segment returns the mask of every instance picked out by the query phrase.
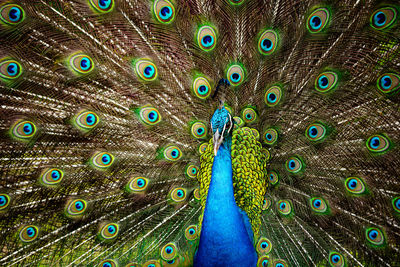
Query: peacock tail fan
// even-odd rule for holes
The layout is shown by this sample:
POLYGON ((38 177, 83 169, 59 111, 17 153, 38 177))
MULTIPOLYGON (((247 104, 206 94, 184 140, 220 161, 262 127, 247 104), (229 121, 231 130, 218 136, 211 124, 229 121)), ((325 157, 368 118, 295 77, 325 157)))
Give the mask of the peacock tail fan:
POLYGON ((0 5, 0 139, 0 266, 191 266, 198 247, 214 158, 212 131, 209 122, 215 110, 224 106, 235 121, 231 150, 234 196, 238 207, 247 214, 252 227, 254 251, 258 254, 258 266, 396 266, 400 260, 400 153, 398 145, 400 141, 400 4, 396 1, 279 1, 233 0, 200 1, 168 0, 1 0, 0 5))

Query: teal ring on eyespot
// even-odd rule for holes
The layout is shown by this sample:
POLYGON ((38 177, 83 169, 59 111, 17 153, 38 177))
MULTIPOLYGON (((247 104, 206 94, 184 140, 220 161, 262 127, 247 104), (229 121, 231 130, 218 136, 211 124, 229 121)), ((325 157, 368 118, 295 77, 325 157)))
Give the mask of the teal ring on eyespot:
POLYGON ((280 206, 279 206, 281 210, 284 210, 286 208, 286 204, 285 203, 281 203, 280 206))
POLYGON ((168 6, 163 6, 165 7, 162 7, 159 13, 159 15, 163 20, 167 20, 171 17, 173 13, 172 8, 168 6))
POLYGON ((383 26, 385 24, 387 20, 386 16, 383 12, 379 12, 374 15, 374 21, 377 26, 383 26))
POLYGON ((7 74, 11 76, 12 77, 17 75, 19 71, 19 66, 15 63, 10 63, 7 68, 7 74))
POLYGON ((276 265, 274 266, 276 267, 284 267, 283 264, 279 263, 276 265))
POLYGON ((36 230, 32 227, 28 227, 30 228, 27 228, 26 232, 29 237, 31 237, 35 236, 36 230))
POLYGON ((192 168, 192 173, 194 174, 198 173, 197 172, 196 168, 192 168))
POLYGON ((109 226, 108 228, 108 232, 112 234, 116 231, 116 230, 115 226, 109 226))
POLYGON ((92 114, 88 114, 86 118, 86 123, 90 126, 94 124, 95 124, 96 120, 96 117, 92 114))
POLYGON ((334 263, 338 263, 340 260, 340 256, 339 255, 335 255, 332 257, 332 260, 334 263))
POLYGON ((10 20, 13 22, 16 22, 20 20, 21 18, 21 11, 20 9, 16 7, 12 7, 9 11, 8 15, 10 20))
POLYGON ((150 113, 149 111, 148 118, 150 122, 152 122, 156 121, 158 119, 158 115, 157 112, 153 111, 151 111, 150 113))
POLYGON ((27 135, 28 135, 32 134, 33 130, 33 127, 31 123, 25 123, 23 127, 23 132, 27 135))
POLYGON ((269 261, 268 260, 264 260, 262 263, 262 266, 266 266, 264 267, 268 266, 269 261))
POLYGON ((267 52, 273 49, 273 42, 269 39, 267 38, 263 40, 261 44, 263 50, 267 51, 267 52))
POLYGON ((323 75, 318 79, 318 84, 320 88, 324 89, 328 87, 329 83, 329 78, 328 80, 327 76, 323 75))
POLYGON ((380 83, 383 89, 387 89, 386 90, 390 88, 392 84, 392 80, 390 76, 386 75, 382 77, 380 83))
POLYGON ((109 155, 105 154, 104 156, 103 154, 102 161, 104 164, 109 164, 111 160, 111 157, 109 155))
POLYGON ((167 246, 165 249, 165 250, 167 254, 171 254, 173 252, 173 248, 171 246, 167 246))
POLYGON ((56 170, 53 170, 51 174, 52 179, 55 181, 59 180, 61 176, 60 172, 56 170))
POLYGON ((371 148, 376 149, 380 146, 380 139, 377 137, 373 137, 372 139, 371 137, 370 144, 371 148))
POLYGON ((322 21, 320 17, 318 16, 312 16, 310 20, 310 24, 312 29, 316 30, 320 28, 319 27, 321 26, 322 21))
POLYGON ((0 207, 5 206, 6 205, 8 201, 6 197, 4 196, 0 196, 0 207))
POLYGON ((201 44, 205 47, 207 48, 212 46, 214 43, 214 38, 210 35, 205 35, 201 40, 201 44))
POLYGON ((111 4, 111 0, 99 0, 98 3, 99 3, 99 7, 103 9, 107 9, 109 8, 111 4))
POLYGON ((184 194, 182 190, 178 190, 177 193, 178 197, 182 197, 184 194))
POLYGON ((271 92, 271 94, 270 92, 267 96, 269 102, 273 104, 274 103, 278 100, 277 99, 276 94, 271 92))
POLYGON ((241 76, 239 75, 241 74, 236 73, 232 73, 230 77, 233 82, 237 82, 240 81, 241 76))
POLYGON ((155 265, 154 264, 150 264, 150 265, 147 266, 149 267, 155 267, 155 265))
POLYGON ((313 126, 309 128, 309 136, 313 138, 315 138, 317 136, 318 132, 317 128, 314 126, 313 126))
POLYGON ((371 240, 375 240, 378 236, 378 232, 375 230, 371 230, 368 234, 368 235, 371 240))
POLYGON ((150 65, 145 67, 143 75, 147 78, 151 78, 154 75, 155 71, 154 67, 150 65))
POLYGON ((81 211, 84 207, 83 203, 81 201, 77 201, 75 204, 75 208, 79 211, 81 211))
POLYGON ((351 189, 355 189, 357 187, 358 181, 355 179, 351 179, 348 183, 349 188, 351 189))
POLYGON ((289 169, 292 170, 295 168, 296 164, 294 160, 290 160, 288 164, 289 169))
POLYGON ((199 85, 198 92, 200 95, 205 95, 207 94, 209 90, 208 86, 202 85, 200 87, 199 85))
POLYGON ((80 62, 80 66, 83 71, 85 71, 91 68, 91 62, 89 58, 87 57, 83 57, 80 62))
POLYGON ((268 141, 271 141, 272 139, 272 135, 269 133, 267 133, 266 136, 265 136, 268 141))
POLYGON ((189 232, 190 236, 191 235, 195 234, 195 230, 194 229, 190 229, 189 232))
POLYGON ((103 264, 103 267, 112 267, 110 263, 107 262, 103 264))
POLYGON ((138 179, 137 182, 138 187, 142 188, 145 184, 145 183, 144 179, 138 179))
POLYGON ((316 200, 313 202, 313 206, 318 209, 321 205, 321 201, 320 200, 316 200))
POLYGON ((174 159, 178 157, 179 155, 179 151, 177 149, 173 149, 171 153, 171 155, 174 159))

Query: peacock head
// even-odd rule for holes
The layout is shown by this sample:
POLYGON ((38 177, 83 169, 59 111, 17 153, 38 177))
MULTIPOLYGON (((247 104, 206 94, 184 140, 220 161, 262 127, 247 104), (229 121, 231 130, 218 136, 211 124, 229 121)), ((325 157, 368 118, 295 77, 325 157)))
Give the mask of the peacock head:
POLYGON ((213 134, 214 152, 215 157, 219 148, 223 142, 225 138, 232 135, 232 131, 234 123, 234 121, 231 115, 227 109, 222 105, 214 112, 214 113, 211 119, 211 126, 213 134))

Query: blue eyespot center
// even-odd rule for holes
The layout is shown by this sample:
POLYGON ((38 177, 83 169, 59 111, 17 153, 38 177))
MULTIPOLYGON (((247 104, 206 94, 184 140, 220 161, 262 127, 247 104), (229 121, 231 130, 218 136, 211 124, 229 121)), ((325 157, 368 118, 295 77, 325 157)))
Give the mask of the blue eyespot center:
POLYGON ((167 254, 171 254, 173 252, 173 248, 170 246, 168 246, 168 248, 167 246, 165 250, 167 254))
POLYGON ((266 139, 269 141, 273 140, 272 139, 272 135, 269 133, 267 134, 266 135, 266 139))
POLYGON ((268 262, 270 261, 267 260, 263 260, 262 265, 264 267, 268 266, 268 262))
POLYGON ((322 22, 320 17, 318 16, 313 16, 310 21, 310 22, 312 29, 317 29, 321 26, 322 22))
POLYGON ((59 171, 54 170, 53 172, 52 170, 51 176, 53 179, 54 180, 58 180, 60 178, 60 174, 59 171))
POLYGON ((358 183, 356 179, 351 179, 349 182, 349 186, 351 189, 355 189, 358 183))
POLYGON ((75 203, 75 208, 79 211, 83 209, 83 203, 80 201, 79 201, 75 203))
POLYGON ((378 232, 375 230, 373 230, 369 232, 369 237, 370 239, 375 240, 378 236, 378 232))
POLYGON ((198 128, 197 131, 198 134, 202 134, 204 131, 204 129, 202 128, 198 128))
POLYGON ((202 85, 198 88, 200 89, 198 90, 201 95, 203 95, 207 94, 208 90, 208 87, 204 85, 202 85))
POLYGON ((87 57, 83 57, 80 62, 81 69, 85 71, 87 70, 91 67, 91 63, 89 59, 87 57))
POLYGON ((332 260, 334 263, 338 263, 340 260, 340 256, 336 255, 335 254, 332 258, 332 260))
POLYGON ((23 132, 28 135, 31 134, 32 134, 33 130, 32 124, 28 123, 25 123, 23 127, 23 132))
POLYGON ((327 88, 329 83, 329 82, 328 78, 324 75, 320 77, 318 81, 319 87, 323 89, 327 88))
POLYGON ((316 200, 315 202, 314 200, 314 205, 317 209, 318 208, 321 206, 321 201, 320 200, 316 200))
POLYGON ((189 234, 193 235, 194 233, 195 235, 195 230, 194 229, 190 229, 189 232, 189 234))
POLYGON ((238 73, 235 73, 231 74, 231 80, 234 82, 238 82, 240 79, 240 75, 238 73))
POLYGON ((105 165, 106 164, 110 163, 111 159, 112 158, 108 155, 106 154, 102 156, 102 161, 105 165))
POLYGON ((116 230, 114 226, 109 226, 108 229, 109 233, 113 234, 116 230))
POLYGON ((376 13, 374 17, 374 21, 377 26, 383 26, 385 24, 386 20, 386 16, 383 12, 380 12, 376 13))
POLYGON ((285 267, 280 263, 279 263, 274 266, 276 267, 285 267))
POLYGON ((95 123, 96 119, 96 118, 93 114, 89 114, 86 118, 86 121, 88 125, 93 125, 95 123))
POLYGON ((166 263, 171 264, 175 263, 175 259, 174 259, 172 260, 171 260, 166 263))
POLYGON ((178 190, 177 193, 178 198, 179 197, 183 197, 184 194, 182 190, 178 190))
POLYGON ((19 71, 19 66, 15 63, 10 63, 7 68, 7 74, 11 76, 12 76, 12 77, 17 75, 19 71))
POLYGON ((201 41, 203 46, 205 47, 209 47, 213 45, 214 43, 214 38, 210 35, 205 35, 202 39, 201 41))
POLYGON ((173 158, 177 158, 179 155, 179 151, 177 149, 173 149, 171 153, 171 154, 173 158))
POLYGON ((378 137, 373 137, 372 139, 371 137, 370 144, 371 148, 376 149, 379 147, 380 143, 380 141, 378 137))
POLYGON ((246 114, 246 117, 247 119, 251 119, 252 118, 251 114, 247 113, 249 114, 246 114))
POLYGON ((99 3, 100 8, 105 9, 109 8, 110 4, 111 6, 111 1, 113 0, 99 0, 98 4, 99 3))
POLYGON ((382 77, 381 82, 381 86, 385 89, 389 89, 391 87, 392 83, 392 78, 391 80, 390 76, 389 76, 385 75, 387 76, 382 77))
POLYGON ((149 264, 148 267, 155 267, 155 265, 153 264, 149 264))
POLYGON ((151 111, 150 113, 149 111, 148 118, 150 121, 151 122, 153 122, 157 120, 158 116, 158 115, 155 111, 151 111))
POLYGON ((274 174, 273 176, 271 173, 270 178, 271 181, 274 180, 274 174))
POLYGON ((20 20, 21 16, 21 11, 20 9, 16 7, 12 7, 9 12, 8 15, 9 15, 9 19, 13 22, 18 22, 16 21, 20 20))
POLYGON ((265 51, 269 51, 273 48, 273 44, 271 40, 269 39, 264 39, 262 42, 262 47, 265 51))
POLYGON ((144 76, 147 78, 149 78, 153 76, 155 71, 155 70, 153 66, 149 65, 150 66, 145 67, 144 72, 144 76))
POLYGON ((400 209, 400 198, 396 200, 395 203, 396 208, 400 209))
POLYGON ((0 206, 4 206, 6 203, 7 202, 5 197, 4 196, 0 196, 0 206))
POLYGON ((294 160, 290 160, 289 163, 289 167, 290 169, 294 169, 296 165, 295 161, 294 160))
POLYGON ((142 179, 138 179, 137 182, 138 187, 140 187, 140 188, 144 186, 145 185, 145 181, 142 179))
POLYGON ((162 7, 159 14, 162 19, 165 20, 169 19, 172 15, 173 11, 172 11, 171 7, 167 6, 163 6, 165 7, 162 7))
POLYGON ((197 171, 196 168, 192 168, 192 172, 194 175, 197 171))
POLYGON ((262 242, 261 247, 264 249, 268 247, 268 243, 266 242, 262 242))
POLYGON ((113 266, 109 263, 107 262, 103 264, 103 267, 111 267, 113 266))
POLYGON ((285 203, 281 203, 280 205, 280 209, 282 209, 282 210, 286 208, 286 204, 285 203))
POLYGON ((310 127, 309 131, 309 135, 312 137, 316 137, 318 132, 317 128, 315 126, 311 126, 313 127, 310 127))
POLYGON ((277 98, 275 94, 276 93, 269 93, 267 97, 268 97, 268 100, 272 103, 276 102, 277 98))

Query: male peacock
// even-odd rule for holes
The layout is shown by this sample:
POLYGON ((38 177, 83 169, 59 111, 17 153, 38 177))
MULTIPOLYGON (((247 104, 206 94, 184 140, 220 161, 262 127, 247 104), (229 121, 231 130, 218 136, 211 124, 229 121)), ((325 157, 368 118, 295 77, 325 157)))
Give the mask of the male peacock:
POLYGON ((400 155, 398 145, 400 141, 400 7, 397 1, 351 0, 338 1, 238 0, 197 1, 169 0, 1 0, 0 5, 0 127, 2 132, 0 162, 0 266, 147 266, 400 266, 400 155))

